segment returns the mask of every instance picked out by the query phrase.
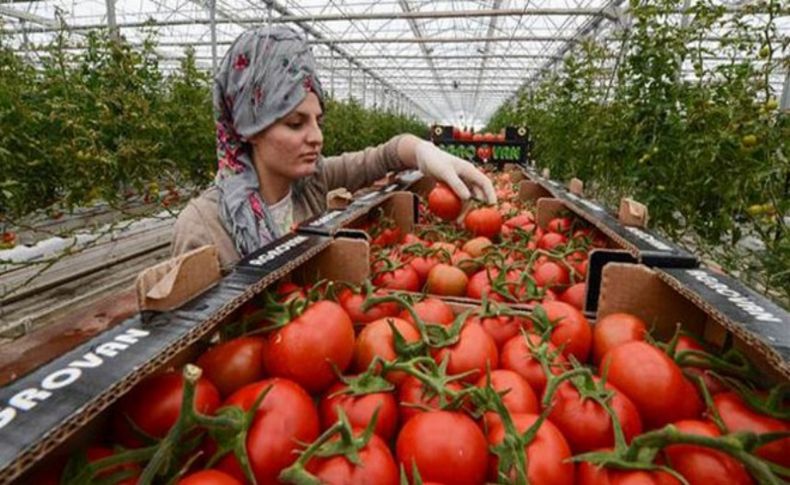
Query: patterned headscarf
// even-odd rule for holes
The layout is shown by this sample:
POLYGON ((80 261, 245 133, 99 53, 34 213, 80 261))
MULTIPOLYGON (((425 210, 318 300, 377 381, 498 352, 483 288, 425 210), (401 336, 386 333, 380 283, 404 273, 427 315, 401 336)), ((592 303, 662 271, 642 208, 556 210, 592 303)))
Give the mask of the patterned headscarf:
POLYGON ((323 107, 323 92, 316 75, 315 61, 305 39, 286 26, 267 26, 246 31, 236 39, 221 62, 215 80, 213 99, 216 123, 218 168, 214 183, 220 190, 219 207, 220 219, 233 240, 242 257, 280 236, 269 210, 260 195, 260 187, 252 156, 252 146, 248 140, 291 112, 304 100, 308 92, 316 93, 323 107))

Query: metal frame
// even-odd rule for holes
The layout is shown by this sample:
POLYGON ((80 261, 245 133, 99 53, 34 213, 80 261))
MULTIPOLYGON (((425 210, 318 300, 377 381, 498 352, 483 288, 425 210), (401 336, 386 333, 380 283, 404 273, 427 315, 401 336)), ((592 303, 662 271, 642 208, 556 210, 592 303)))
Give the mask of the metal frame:
MULTIPOLYGON (((473 8, 460 0, 230 0, 97 0, 0 0, 0 17, 7 20, 0 31, 19 51, 39 55, 54 32, 64 29, 78 37, 96 28, 107 28, 114 37, 124 36, 132 45, 140 44, 142 29, 148 26, 145 16, 151 15, 161 38, 157 50, 162 59, 162 70, 172 70, 175 62, 183 58, 182 47, 193 47, 200 67, 215 72, 220 57, 240 32, 253 26, 269 23, 294 25, 305 33, 313 48, 326 89, 337 98, 354 97, 366 105, 383 107, 418 116, 429 122, 482 125, 502 102, 513 101, 518 91, 535 86, 544 75, 559 68, 560 62, 583 38, 594 37, 613 43, 628 26, 628 13, 621 0, 544 0, 538 4, 521 0, 479 0, 473 8), (52 4, 66 7, 66 25, 61 26, 54 18, 52 4)), ((688 0, 674 15, 678 22, 687 22, 695 0, 688 0)), ((787 110, 789 82, 786 73, 778 73, 778 86, 785 85, 781 103, 787 110)), ((719 0, 730 15, 743 12, 745 2, 732 4, 719 0)), ((616 55, 606 62, 607 69, 620 62, 616 55)), ((704 62, 728 60, 710 55, 704 62)), ((749 15, 760 18, 760 12, 750 11, 749 15)), ((711 36, 711 43, 722 38, 711 36)))

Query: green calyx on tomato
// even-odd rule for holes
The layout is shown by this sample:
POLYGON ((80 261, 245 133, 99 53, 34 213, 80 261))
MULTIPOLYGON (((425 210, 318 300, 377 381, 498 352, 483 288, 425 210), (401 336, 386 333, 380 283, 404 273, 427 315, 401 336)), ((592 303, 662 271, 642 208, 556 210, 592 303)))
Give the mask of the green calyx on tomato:
POLYGON ((281 471, 279 478, 282 482, 304 485, 320 485, 324 483, 317 477, 309 472, 306 467, 313 457, 328 458, 338 456, 344 456, 351 463, 357 466, 363 465, 358 452, 366 447, 373 437, 376 423, 378 419, 379 409, 375 410, 369 423, 362 433, 356 436, 348 418, 342 408, 337 408, 338 421, 321 435, 302 452, 297 460, 290 466, 281 471))

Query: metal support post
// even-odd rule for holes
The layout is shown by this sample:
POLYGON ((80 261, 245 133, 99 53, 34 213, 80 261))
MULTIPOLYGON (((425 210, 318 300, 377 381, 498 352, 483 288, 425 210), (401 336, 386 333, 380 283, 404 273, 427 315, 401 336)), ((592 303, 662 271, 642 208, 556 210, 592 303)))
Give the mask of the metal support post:
POLYGON ((119 38, 119 34, 117 26, 116 18, 115 5, 115 0, 106 0, 107 25, 112 39, 117 41, 119 38))
POLYGON ((212 75, 216 75, 217 71, 217 42, 216 19, 216 0, 208 0, 209 13, 210 19, 211 50, 212 71, 212 75))

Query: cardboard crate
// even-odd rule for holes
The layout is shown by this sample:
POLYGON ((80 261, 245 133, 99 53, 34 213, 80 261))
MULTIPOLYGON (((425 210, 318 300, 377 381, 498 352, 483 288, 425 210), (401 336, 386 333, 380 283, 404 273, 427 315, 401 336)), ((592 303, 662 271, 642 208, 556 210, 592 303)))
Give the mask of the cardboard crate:
POLYGON ((600 294, 596 317, 600 318, 612 313, 623 312, 633 313, 654 327, 658 339, 670 339, 678 322, 687 330, 695 334, 721 352, 733 347, 743 352, 764 373, 779 382, 790 382, 790 314, 729 276, 706 269, 673 268, 667 269, 649 268, 643 265, 628 263, 610 263, 603 269, 600 294))
MULTIPOLYGON (((74 434, 96 419, 118 398, 151 373, 193 349, 257 293, 310 260, 320 261, 331 253, 332 264, 321 268, 326 277, 333 277, 335 262, 345 253, 362 254, 367 269, 367 253, 358 251, 360 246, 367 248, 367 242, 357 240, 353 251, 337 249, 343 243, 326 236, 297 234, 291 234, 264 247, 241 261, 236 269, 200 296, 174 311, 136 315, 0 389, 0 483, 12 482, 43 457, 78 438, 74 434)), ((362 271, 363 265, 355 265, 356 270, 362 271)))

